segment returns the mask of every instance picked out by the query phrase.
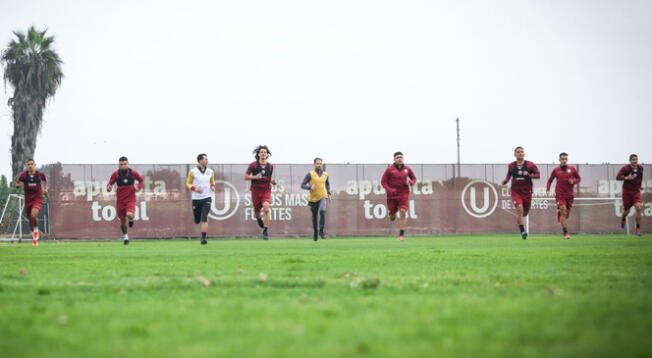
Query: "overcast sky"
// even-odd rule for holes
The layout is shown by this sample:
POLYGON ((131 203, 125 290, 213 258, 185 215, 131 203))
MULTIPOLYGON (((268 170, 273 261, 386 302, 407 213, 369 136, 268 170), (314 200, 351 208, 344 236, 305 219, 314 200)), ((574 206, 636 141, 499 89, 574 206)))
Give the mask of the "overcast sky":
MULTIPOLYGON (((24 31, 32 24, 56 36, 55 47, 63 60, 64 83, 47 109, 35 156, 38 163, 113 163, 124 154, 134 163, 192 163, 197 153, 207 152, 211 162, 249 163, 253 146, 263 142, 271 147, 273 163, 306 163, 318 154, 328 162, 390 162, 393 151, 404 151, 407 162, 444 163, 455 162, 455 117, 461 118, 462 163, 510 162, 515 145, 523 145, 530 160, 553 163, 560 151, 569 151, 572 162, 624 162, 630 153, 637 152, 642 162, 652 162, 652 1, 375 1, 115 1, 0 1, 0 45, 5 48, 16 30, 24 31)), ((9 87, 0 93, 0 174, 10 174, 11 113, 6 103, 13 90, 9 87)))

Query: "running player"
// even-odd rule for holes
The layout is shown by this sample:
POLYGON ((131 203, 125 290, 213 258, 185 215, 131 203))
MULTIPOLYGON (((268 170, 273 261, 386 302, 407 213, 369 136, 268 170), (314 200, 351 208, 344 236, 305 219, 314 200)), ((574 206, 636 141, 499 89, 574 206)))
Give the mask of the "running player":
POLYGON ((511 196, 517 212, 517 221, 521 234, 523 240, 527 239, 528 235, 525 229, 524 223, 524 219, 529 213, 531 205, 533 184, 531 179, 540 179, 540 173, 535 164, 524 159, 525 155, 524 148, 518 145, 514 151, 515 161, 509 164, 507 174, 505 179, 501 185, 506 185, 511 178, 511 196))
POLYGON ((202 153, 197 156, 198 165, 188 172, 186 184, 189 190, 191 190, 192 204, 194 219, 195 224, 200 224, 201 236, 201 244, 207 244, 208 214, 210 211, 212 203, 212 197, 215 190, 215 174, 213 170, 207 167, 208 161, 207 154, 202 153))
POLYGON ((40 237, 38 226, 38 215, 42 206, 44 196, 47 195, 48 190, 47 185, 47 181, 44 173, 36 170, 36 165, 34 159, 28 159, 26 162, 26 171, 21 172, 15 186, 20 188, 21 184, 24 188, 25 200, 25 212, 29 219, 29 225, 33 238, 32 242, 34 246, 38 246, 38 241, 40 237))
POLYGON ((124 245, 129 245, 128 226, 133 228, 136 203, 136 191, 142 189, 144 185, 144 181, 140 173, 133 169, 129 168, 129 163, 127 157, 123 156, 119 158, 119 169, 112 174, 107 185, 107 192, 111 192, 114 184, 117 184, 116 203, 116 207, 117 215, 120 220, 120 225, 123 236, 123 241, 124 245), (137 190, 134 185, 136 180, 138 181, 137 190))
POLYGON ((568 164, 568 154, 564 152, 559 155, 560 166, 554 168, 547 182, 546 191, 550 191, 551 184, 556 178, 555 195, 558 209, 557 214, 557 218, 561 225, 563 230, 563 237, 570 240, 570 236, 567 230, 567 222, 570 214, 574 199, 574 185, 580 183, 581 179, 576 168, 568 164))
POLYGON ((409 207, 409 199, 410 187, 416 183, 416 178, 411 168, 404 164, 404 157, 402 152, 396 152, 394 155, 394 163, 387 168, 382 176, 381 183, 387 192, 387 204, 390 221, 395 221, 397 211, 400 216, 399 225, 400 231, 398 241, 403 243, 407 224, 407 211, 409 207))
POLYGON ((315 158, 313 162, 314 164, 314 170, 310 171, 305 177, 301 185, 302 188, 310 191, 309 203, 308 204, 312 213, 313 235, 313 240, 318 242, 318 237, 325 238, 325 234, 324 230, 325 226, 325 219, 327 207, 327 201, 331 196, 329 178, 329 174, 323 170, 323 160, 320 158, 315 158), (319 217, 319 227, 318 224, 318 215, 319 217))
POLYGON ((245 174, 245 180, 251 180, 251 191, 255 217, 259 226, 263 229, 263 240, 269 240, 270 211, 271 195, 271 185, 276 185, 276 181, 272 178, 273 172, 273 165, 267 161, 271 153, 266 145, 260 145, 253 150, 256 160, 249 165, 245 174))
POLYGON ((636 213, 635 219, 636 223, 636 228, 635 232, 637 236, 641 236, 640 222, 643 208, 641 196, 641 191, 643 176, 643 167, 638 164, 638 156, 635 154, 631 154, 629 158, 630 164, 622 167, 617 175, 617 180, 623 181, 622 195, 623 203, 623 213, 621 219, 621 228, 625 229, 626 218, 630 211, 632 206, 635 207, 636 213))

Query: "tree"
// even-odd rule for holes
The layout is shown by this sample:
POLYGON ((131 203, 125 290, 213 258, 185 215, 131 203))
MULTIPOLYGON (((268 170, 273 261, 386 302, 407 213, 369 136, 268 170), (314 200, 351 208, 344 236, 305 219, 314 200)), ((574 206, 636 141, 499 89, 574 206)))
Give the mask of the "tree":
POLYGON ((8 46, 2 53, 0 60, 5 66, 4 75, 5 87, 8 82, 14 89, 13 96, 9 99, 8 104, 12 108, 14 129, 12 137, 12 178, 16 177, 22 168, 25 161, 34 156, 37 138, 42 126, 44 108, 48 99, 53 97, 61 82, 63 76, 60 57, 51 47, 54 42, 54 36, 46 36, 47 30, 37 31, 33 26, 28 29, 27 34, 14 32, 17 39, 11 40, 8 46))

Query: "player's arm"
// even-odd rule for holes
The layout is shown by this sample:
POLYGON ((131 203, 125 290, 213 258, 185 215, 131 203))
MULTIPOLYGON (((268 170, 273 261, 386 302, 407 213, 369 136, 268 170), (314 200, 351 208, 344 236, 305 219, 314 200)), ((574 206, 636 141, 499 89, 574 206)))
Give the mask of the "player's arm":
POLYGON ((546 187, 546 192, 549 192, 550 190, 551 185, 553 181, 554 181, 556 177, 557 171, 555 168, 551 173, 551 174, 547 182, 546 187))
POLYGON ((330 185, 329 178, 327 177, 325 184, 327 192, 327 193, 330 199, 331 194, 331 190, 330 185))
POLYGON ((254 167, 255 166, 250 165, 247 169, 245 175, 245 180, 257 180, 262 178, 262 173, 259 173, 255 175, 251 175, 253 171, 254 167))
POLYGON ((408 173, 409 183, 407 183, 411 186, 415 185, 416 181, 416 177, 414 173, 411 168, 408 169, 408 173))
POLYGON ((189 171, 187 178, 186 183, 187 188, 192 191, 196 191, 200 193, 201 193, 201 189, 193 185, 194 183, 194 175, 192 171, 193 170, 189 171))
POLYGON ((215 191, 216 187, 215 172, 213 171, 211 175, 210 182, 210 187, 213 192, 215 191))
POLYGON ((381 184, 388 194, 392 194, 396 190, 389 185, 390 168, 388 167, 384 173, 381 179, 381 184))
POLYGON ((502 185, 506 185, 509 181, 512 175, 512 169, 513 171, 512 165, 514 164, 510 163, 508 166, 508 171, 506 176, 502 183, 502 185))
POLYGON ((42 183, 42 193, 44 196, 48 194, 48 183, 44 173, 41 172, 39 175, 42 183))
POLYGON ((304 178, 301 184, 301 188, 306 190, 310 190, 312 189, 309 183, 311 179, 311 176, 309 172, 304 178))
POLYGON ((15 185, 15 186, 17 189, 24 185, 24 178, 25 180, 23 173, 21 173, 18 177, 16 182, 15 185))
POLYGON ((627 173, 627 166, 625 166, 621 168, 617 174, 616 179, 619 181, 630 179, 628 175, 626 178, 625 174, 627 173))
POLYGON ((138 180, 137 191, 139 191, 143 189, 144 185, 144 179, 140 173, 138 171, 132 170, 132 174, 134 177, 134 179, 138 180))
POLYGON ((107 184, 107 192, 111 192, 113 185, 116 183, 117 179, 117 171, 111 175, 111 176, 108 183, 107 184))
POLYGON ((274 166, 272 164, 268 164, 269 166, 269 171, 270 171, 269 175, 270 179, 270 183, 273 185, 276 185, 277 183, 273 176, 274 170, 274 166))
POLYGON ((540 177, 540 172, 537 166, 533 163, 531 163, 532 165, 532 167, 529 172, 530 172, 529 174, 530 178, 535 179, 539 179, 540 177))
POLYGON ((576 168, 573 172, 573 177, 571 179, 571 184, 579 184, 581 182, 581 178, 576 168))

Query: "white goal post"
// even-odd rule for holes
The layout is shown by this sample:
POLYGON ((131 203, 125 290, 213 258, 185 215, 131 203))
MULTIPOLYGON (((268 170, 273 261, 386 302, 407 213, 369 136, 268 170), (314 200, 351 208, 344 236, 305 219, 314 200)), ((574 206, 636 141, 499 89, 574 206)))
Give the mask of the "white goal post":
MULTIPOLYGON (((623 200, 621 197, 578 197, 573 200, 578 203, 573 204, 573 207, 591 206, 610 205, 614 205, 614 202, 623 200), (590 203, 590 201, 604 201, 600 203, 590 203)), ((556 197, 533 197, 531 201, 556 201, 556 197)), ((626 234, 630 236, 629 219, 629 214, 626 218, 626 234)), ((526 230, 529 234, 529 214, 525 219, 525 224, 526 230)))
POLYGON ((0 225, 4 224, 6 220, 7 221, 12 220, 9 218, 11 215, 10 204, 12 200, 17 200, 18 206, 15 218, 15 224, 11 233, 11 236, 5 235, 0 236, 0 241, 9 241, 11 242, 16 241, 21 242, 22 240, 23 232, 21 223, 22 219, 22 215, 24 208, 24 196, 16 194, 9 194, 1 214, 0 215, 0 225), (15 237, 18 232, 18 238, 15 237))

